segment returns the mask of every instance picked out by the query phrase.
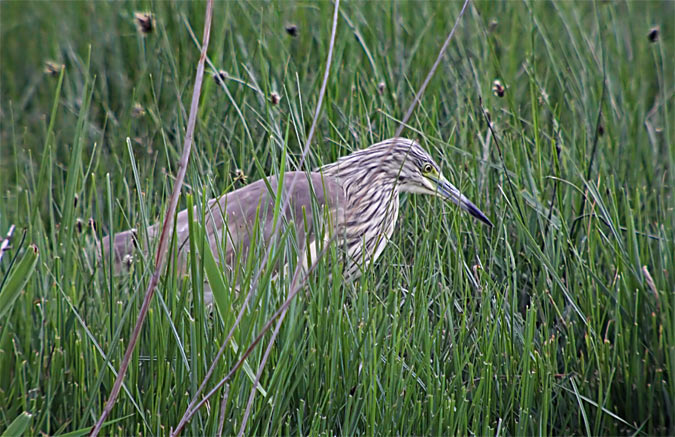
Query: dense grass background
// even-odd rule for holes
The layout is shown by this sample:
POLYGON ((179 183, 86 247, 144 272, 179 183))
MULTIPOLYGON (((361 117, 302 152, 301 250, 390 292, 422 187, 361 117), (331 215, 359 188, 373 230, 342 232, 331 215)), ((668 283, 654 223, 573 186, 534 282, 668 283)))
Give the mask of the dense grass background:
MULTIPOLYGON (((267 396, 257 394, 246 434, 675 434, 675 147, 673 143, 674 43, 672 2, 473 2, 405 135, 419 139, 443 166, 445 172, 497 225, 491 231, 437 199, 404 197, 398 229, 381 259, 356 283, 345 283, 323 265, 289 311, 261 381, 267 396), (507 86, 503 99, 490 88, 497 77, 507 86), (480 101, 493 119, 496 138, 489 132, 480 101), (647 32, 660 24, 659 38, 651 43, 647 32)), ((158 220, 168 199, 182 143, 198 54, 190 29, 201 39, 204 2, 25 2, 0 2, 0 234, 16 223, 14 243, 0 263, 0 284, 34 243, 40 251, 37 266, 10 312, 0 318, 0 431, 28 411, 27 432, 56 434, 85 429, 99 416, 113 382, 151 272, 151 259, 139 261, 131 275, 117 279, 94 259, 92 217, 99 236, 158 220), (134 26, 133 13, 148 10, 156 14, 156 31, 143 37, 134 26), (64 65, 63 75, 43 73, 47 60, 64 65)), ((227 92, 210 79, 205 83, 185 191, 201 198, 242 186, 236 168, 251 181, 278 171, 286 149, 286 169, 295 169, 316 103, 329 41, 332 3, 284 2, 216 2, 209 56, 216 68, 228 71, 227 92), (296 23, 298 37, 287 35, 284 25, 296 23), (272 91, 283 96, 279 105, 269 103, 272 91)), ((308 159, 310 168, 392 135, 462 6, 456 2, 366 2, 341 4, 335 58, 318 133, 308 159)), ((119 434, 165 434, 177 424, 234 318, 205 312, 200 303, 203 269, 197 262, 185 278, 169 273, 163 278, 111 420, 119 420, 104 431, 119 434)), ((239 346, 248 344, 288 292, 288 277, 261 284, 234 338, 239 346)), ((243 370, 230 384, 222 432, 238 432, 253 381, 243 370)), ((222 396, 213 398, 188 425, 188 434, 215 434, 220 420, 222 396)), ((218 371, 221 378, 240 354, 228 349, 218 371)), ((254 371, 262 358, 263 345, 248 360, 254 371)), ((231 295, 232 312, 239 311, 241 296, 231 295)))

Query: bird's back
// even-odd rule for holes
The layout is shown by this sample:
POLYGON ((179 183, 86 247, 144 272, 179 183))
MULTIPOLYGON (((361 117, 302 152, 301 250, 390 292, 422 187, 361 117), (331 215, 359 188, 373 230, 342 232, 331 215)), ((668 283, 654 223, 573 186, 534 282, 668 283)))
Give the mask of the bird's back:
MULTIPOLYGON (((238 257, 245 264, 258 223, 257 234, 268 245, 274 234, 273 214, 279 178, 273 175, 209 201, 203 219, 210 248, 216 259, 220 259, 221 249, 225 259, 222 265, 232 267, 238 257)), ((336 180, 316 172, 289 172, 284 175, 281 204, 289 199, 287 208, 280 214, 282 229, 292 223, 294 227, 298 253, 303 253, 308 244, 311 249, 316 248, 317 226, 320 239, 325 240, 329 235, 340 231, 341 224, 345 223, 346 200, 344 190, 336 180)), ((113 247, 114 270, 121 272, 130 265, 134 255, 141 247, 136 229, 132 229, 115 235, 113 247)), ((187 267, 189 230, 188 209, 177 214, 176 235, 178 246, 178 268, 184 273, 187 267)), ((147 228, 148 239, 153 243, 159 234, 161 225, 157 224, 147 228)), ((102 240, 105 257, 110 256, 110 238, 106 237, 102 240)), ((193 217, 198 220, 198 211, 196 206, 193 217)))

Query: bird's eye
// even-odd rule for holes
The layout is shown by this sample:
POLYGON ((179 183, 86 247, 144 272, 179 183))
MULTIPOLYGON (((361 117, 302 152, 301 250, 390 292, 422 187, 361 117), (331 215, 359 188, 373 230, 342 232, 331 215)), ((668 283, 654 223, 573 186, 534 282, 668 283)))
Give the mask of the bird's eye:
POLYGON ((423 168, 424 173, 431 173, 433 169, 433 167, 430 163, 426 163, 423 168))

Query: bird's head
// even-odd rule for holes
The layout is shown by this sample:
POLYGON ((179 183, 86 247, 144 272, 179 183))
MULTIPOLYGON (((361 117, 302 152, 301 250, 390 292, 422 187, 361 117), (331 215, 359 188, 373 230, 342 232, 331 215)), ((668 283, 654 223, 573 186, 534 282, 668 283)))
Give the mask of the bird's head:
POLYGON ((489 226, 494 226, 483 212, 460 192, 442 173, 439 166, 426 150, 425 150, 415 141, 402 138, 393 138, 376 144, 369 147, 361 152, 372 153, 380 158, 370 161, 380 163, 380 168, 375 170, 385 171, 388 179, 395 180, 396 186, 403 192, 432 195, 450 200, 477 219, 489 226))

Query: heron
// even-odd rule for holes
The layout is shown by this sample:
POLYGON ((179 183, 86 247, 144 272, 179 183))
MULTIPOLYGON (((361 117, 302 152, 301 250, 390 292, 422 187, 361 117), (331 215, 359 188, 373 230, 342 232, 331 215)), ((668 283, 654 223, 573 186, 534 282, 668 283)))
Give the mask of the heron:
MULTIPOLYGON (((345 252, 343 271, 345 279, 352 280, 359 277, 366 266, 379 258, 393 235, 399 213, 399 198, 402 193, 413 193, 440 197, 450 201, 490 228, 493 224, 486 215, 443 175, 439 166, 425 149, 416 141, 396 136, 356 151, 311 172, 293 171, 280 176, 267 177, 208 201, 203 221, 210 249, 222 267, 231 267, 238 260, 246 259, 254 239, 261 240, 268 245, 275 236, 274 210, 276 194, 280 192, 285 207, 280 215, 286 225, 293 225, 299 254, 307 250, 311 253, 309 258, 316 257, 319 245, 333 235, 345 252), (258 237, 254 238, 256 223, 260 230, 258 237), (317 214, 321 214, 323 225, 318 225, 317 214)), ((131 229, 114 235, 111 245, 111 235, 103 238, 104 257, 112 257, 115 271, 119 273, 132 265, 134 254, 141 246, 137 230, 131 229)), ((178 250, 177 271, 186 272, 188 265, 189 213, 187 209, 177 213, 175 234, 178 250)), ((148 240, 156 238, 161 230, 159 223, 147 228, 148 240)))

